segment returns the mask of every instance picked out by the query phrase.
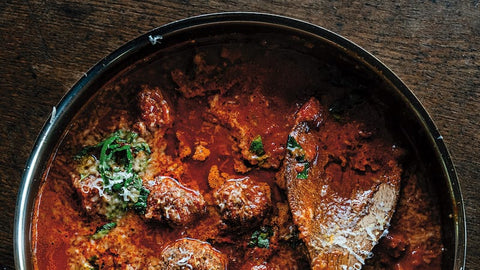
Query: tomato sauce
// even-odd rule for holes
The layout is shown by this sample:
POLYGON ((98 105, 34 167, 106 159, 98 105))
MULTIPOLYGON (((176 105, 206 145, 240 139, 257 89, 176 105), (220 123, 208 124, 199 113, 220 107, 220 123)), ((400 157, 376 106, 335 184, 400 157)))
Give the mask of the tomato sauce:
MULTIPOLYGON (((310 265, 308 254, 291 216, 282 169, 288 135, 294 125, 295 115, 303 104, 312 96, 318 98, 326 110, 322 125, 326 143, 326 157, 348 146, 349 131, 365 138, 373 136, 384 145, 398 149, 397 158, 403 167, 401 195, 387 234, 374 249, 372 257, 365 262, 364 269, 440 269, 442 251, 441 232, 438 211, 420 183, 422 176, 412 164, 415 158, 408 150, 409 145, 391 130, 387 118, 366 91, 363 97, 351 101, 352 84, 339 84, 331 81, 329 66, 302 53, 272 48, 253 42, 247 45, 226 44, 200 47, 161 57, 136 70, 123 73, 102 87, 99 95, 74 119, 45 176, 36 203, 32 232, 35 269, 160 269, 162 249, 179 239, 186 238, 200 239, 228 258, 228 269, 308 269, 310 265), (91 236, 102 225, 110 221, 101 215, 89 215, 84 210, 77 190, 72 185, 72 174, 76 174, 73 156, 85 146, 96 144, 116 129, 126 129, 138 132, 150 146, 152 152, 149 166, 143 176, 144 183, 159 175, 173 177, 185 187, 200 192, 206 203, 205 211, 192 223, 176 225, 160 220, 150 220, 130 210, 116 221, 116 227, 100 240, 92 240, 91 236), (267 183, 270 189, 269 209, 260 217, 246 224, 237 224, 224 220, 215 199, 215 192, 225 181, 242 179, 246 177, 254 183, 267 183), (160 91, 169 107, 167 123, 159 123, 155 130, 137 129, 142 114, 138 96, 142 89, 160 91), (268 238, 268 245, 250 244, 256 231, 268 238), (264 154, 255 154, 251 147, 256 137, 261 139, 264 154)), ((359 151, 355 159, 334 161, 326 170, 332 175, 342 175, 344 161, 357 169, 351 174, 361 174, 369 157, 363 156, 358 149, 348 149, 352 152, 359 151)), ((332 188, 340 193, 346 185, 356 186, 363 183, 345 181, 332 183, 332 188)), ((390 158, 379 153, 376 157, 380 166, 390 158)), ((367 142, 363 147, 377 147, 367 142)))

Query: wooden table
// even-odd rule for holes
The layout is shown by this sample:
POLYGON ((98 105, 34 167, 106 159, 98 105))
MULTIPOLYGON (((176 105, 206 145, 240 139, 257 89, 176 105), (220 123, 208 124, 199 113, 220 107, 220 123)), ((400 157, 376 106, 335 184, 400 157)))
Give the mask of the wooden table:
POLYGON ((366 3, 359 1, 326 1, 322 0, 274 1, 243 0, 237 1, 171 1, 98 1, 72 0, 62 3, 35 0, 23 1, 7 1, 0 2, 0 215, 0 269, 13 267, 13 251, 12 234, 16 195, 25 163, 38 133, 49 116, 53 107, 69 89, 89 68, 106 55, 129 40, 151 29, 168 22, 199 14, 226 11, 250 11, 274 13, 304 20, 330 29, 348 38, 374 54, 402 78, 424 105, 438 126, 450 151, 460 179, 467 211, 468 241, 467 269, 476 269, 480 263, 480 193, 477 187, 480 183, 480 0, 458 1, 381 1, 366 3))

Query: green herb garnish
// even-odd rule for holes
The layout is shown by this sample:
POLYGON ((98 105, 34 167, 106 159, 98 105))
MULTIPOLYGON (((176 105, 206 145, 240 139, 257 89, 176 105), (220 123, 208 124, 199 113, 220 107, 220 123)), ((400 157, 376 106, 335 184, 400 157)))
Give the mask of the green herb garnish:
POLYGON ((144 214, 149 191, 142 185, 142 180, 138 174, 145 168, 151 151, 147 143, 138 138, 138 134, 134 132, 122 130, 117 130, 101 142, 93 146, 88 146, 81 150, 74 158, 81 161, 87 161, 93 157, 96 161, 92 171, 92 162, 83 162, 88 165, 89 170, 78 168, 83 179, 94 171, 98 173, 103 181, 100 194, 104 202, 104 208, 100 212, 106 215, 108 219, 113 219, 119 216, 128 209, 132 209, 140 214, 144 214))
POLYGON ((305 155, 305 153, 303 149, 299 143, 297 142, 293 136, 289 135, 287 141, 287 148, 295 158, 296 161, 303 165, 303 169, 301 172, 297 173, 297 178, 300 179, 307 179, 308 177, 309 164, 307 160, 306 162, 305 155))
POLYGON ((261 135, 258 135, 252 140, 249 151, 251 152, 258 156, 261 156, 265 154, 265 153, 261 135))
POLYGON ((292 135, 289 135, 287 141, 287 150, 294 156, 297 161, 304 161, 305 159, 305 154, 303 149, 301 146, 295 139, 292 135))
POLYGON ((112 222, 103 225, 97 228, 95 232, 90 238, 96 240, 102 238, 108 234, 112 229, 116 227, 116 222, 112 222))
POLYGON ((102 177, 105 185, 109 185, 110 181, 115 181, 115 173, 121 171, 125 172, 128 174, 132 173, 133 159, 133 153, 137 153, 143 151, 150 155, 150 147, 144 142, 140 142, 136 141, 138 135, 133 132, 118 130, 109 137, 96 146, 101 147, 99 163, 99 172, 102 177))
POLYGON ((287 145, 287 149, 293 152, 294 151, 298 149, 302 149, 302 148, 298 143, 293 136, 289 135, 288 134, 287 145))
POLYGON ((134 211, 140 214, 145 214, 145 211, 147 207, 147 199, 150 192, 150 191, 142 186, 140 189, 140 194, 139 194, 137 202, 134 203, 131 207, 134 211))
POLYGON ((248 244, 249 247, 252 247, 269 248, 270 242, 270 237, 273 236, 273 231, 271 226, 262 226, 261 228, 253 233, 248 244))
POLYGON ((309 164, 308 162, 304 162, 306 163, 302 163, 303 167, 303 170, 301 172, 297 173, 297 179, 306 179, 308 178, 309 164))

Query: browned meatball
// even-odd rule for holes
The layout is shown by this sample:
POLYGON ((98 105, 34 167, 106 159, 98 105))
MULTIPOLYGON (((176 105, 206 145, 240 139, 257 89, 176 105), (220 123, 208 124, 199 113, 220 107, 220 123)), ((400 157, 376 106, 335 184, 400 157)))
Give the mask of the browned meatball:
POLYGON ((227 269, 227 258, 219 251, 212 247, 209 243, 194 239, 182 238, 170 244, 162 251, 160 267, 165 270, 182 270, 186 269, 193 270, 223 270, 227 269))
POLYGON ((256 225, 266 215, 270 208, 271 204, 270 188, 268 184, 261 182, 254 182, 248 178, 243 178, 241 179, 231 179, 226 181, 214 194, 217 206, 219 207, 222 218, 225 222, 233 224, 245 224, 256 225))
POLYGON ((144 129, 149 129, 147 130, 153 131, 160 127, 167 127, 173 122, 173 118, 170 113, 170 106, 158 88, 153 89, 145 88, 138 95, 139 108, 141 113, 141 122, 137 123, 137 127, 141 133, 144 133, 144 129))
POLYGON ((147 202, 147 210, 145 216, 146 218, 160 220, 158 221, 165 220, 171 224, 178 225, 185 225, 191 222, 199 215, 205 211, 205 201, 202 195, 197 191, 186 187, 173 178, 164 176, 159 176, 153 181, 148 181, 147 189, 149 187, 150 193, 147 202))
POLYGON ((103 192, 103 180, 99 177, 92 175, 84 178, 74 175, 72 178, 73 185, 76 189, 81 201, 83 206, 87 213, 91 215, 100 213, 101 214, 105 214, 105 211, 102 211, 104 202, 104 198, 105 194, 103 192))

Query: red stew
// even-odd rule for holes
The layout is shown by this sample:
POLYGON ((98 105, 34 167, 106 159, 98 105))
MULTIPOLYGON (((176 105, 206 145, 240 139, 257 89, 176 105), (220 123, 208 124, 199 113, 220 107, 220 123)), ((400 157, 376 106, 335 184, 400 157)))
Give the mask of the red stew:
MULTIPOLYGON (((401 194, 387 234, 373 250, 373 256, 365 262, 364 269, 440 269, 442 248, 438 211, 420 184, 422 176, 408 159, 412 159, 407 147, 387 125, 388 119, 364 90, 359 92, 351 83, 333 84, 329 67, 303 54, 267 48, 261 44, 239 45, 226 44, 222 46, 202 47, 172 55, 150 63, 138 71, 123 74, 105 85, 101 93, 74 121, 45 175, 34 213, 33 242, 35 269, 310 269, 310 258, 290 212, 282 171, 288 135, 295 123, 296 113, 308 99, 315 96, 326 110, 322 120, 328 146, 322 156, 337 157, 336 151, 357 140, 367 148, 374 148, 372 140, 397 149, 395 156, 403 168, 401 194), (73 157, 87 147, 96 145, 96 149, 89 148, 80 161, 73 157), (115 180, 122 175, 128 175, 128 184, 115 180), (120 200, 120 208, 113 202, 105 203, 105 199, 120 200), (135 163, 137 159, 145 161, 145 166, 135 163), (115 190, 117 195, 101 195, 115 190), (120 165, 127 161, 134 165, 120 165), (118 153, 127 153, 120 158, 118 153)), ((327 170, 334 178, 347 173, 361 179, 371 164, 383 164, 381 159, 373 163, 367 151, 352 158, 336 159, 327 170), (350 164, 346 173, 344 163, 350 164)), ((394 154, 375 154, 375 158, 388 160, 394 154)), ((356 185, 344 178, 341 185, 356 185)))

